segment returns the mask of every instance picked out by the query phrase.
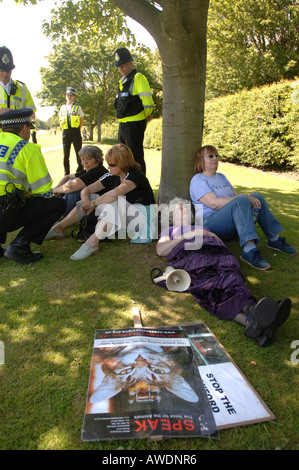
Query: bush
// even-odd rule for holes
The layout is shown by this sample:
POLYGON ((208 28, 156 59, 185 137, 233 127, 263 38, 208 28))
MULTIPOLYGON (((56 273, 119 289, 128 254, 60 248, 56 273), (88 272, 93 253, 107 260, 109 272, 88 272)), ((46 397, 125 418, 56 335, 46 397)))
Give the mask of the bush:
POLYGON ((102 123, 101 130, 102 136, 102 141, 117 141, 118 137, 118 129, 119 125, 117 121, 113 122, 107 122, 103 124, 102 123))
POLYGON ((159 150, 162 148, 162 118, 158 118, 160 119, 155 119, 151 120, 148 122, 145 134, 144 143, 144 147, 147 148, 153 148, 159 150))
POLYGON ((298 139, 298 119, 299 115, 298 104, 298 93, 299 81, 284 81, 279 83, 261 87, 211 100, 206 103, 203 145, 208 143, 216 146, 224 160, 264 169, 285 170, 299 170, 298 139))

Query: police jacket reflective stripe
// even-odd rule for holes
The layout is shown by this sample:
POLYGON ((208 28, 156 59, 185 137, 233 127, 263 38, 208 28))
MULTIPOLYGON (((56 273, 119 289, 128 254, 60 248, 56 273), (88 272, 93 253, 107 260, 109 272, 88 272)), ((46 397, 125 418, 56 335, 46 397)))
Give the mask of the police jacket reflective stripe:
POLYGON ((13 81, 11 88, 11 93, 7 94, 6 90, 0 85, 0 108, 7 108, 16 109, 31 108, 34 113, 36 108, 31 95, 28 89, 25 84, 16 80, 17 81, 13 81))
POLYGON ((72 104, 70 115, 69 113, 68 115, 67 106, 65 105, 61 106, 59 117, 60 117, 60 125, 62 129, 77 128, 80 126, 80 122, 79 105, 75 103, 72 104))
POLYGON ((147 80, 145 76, 134 69, 127 77, 123 78, 119 81, 119 89, 114 105, 116 112, 116 117, 120 122, 137 121, 146 119, 152 112, 154 103, 153 104, 152 94, 147 80))
POLYGON ((14 134, 3 131, 0 135, 0 196, 5 195, 5 187, 7 183, 13 183, 19 189, 23 190, 25 194, 31 193, 29 195, 48 198, 53 196, 52 185, 52 180, 49 174, 39 145, 28 142, 22 139, 18 136, 14 134))

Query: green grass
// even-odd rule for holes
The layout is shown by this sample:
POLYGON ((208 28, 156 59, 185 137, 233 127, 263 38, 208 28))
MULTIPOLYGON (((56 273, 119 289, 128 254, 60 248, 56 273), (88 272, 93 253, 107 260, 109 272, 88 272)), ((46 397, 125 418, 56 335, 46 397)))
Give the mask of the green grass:
MULTIPOLYGON (((166 262, 155 255, 155 242, 149 245, 130 245, 127 240, 116 240, 111 243, 102 243, 98 254, 80 262, 72 262, 68 258, 79 246, 73 238, 44 242, 41 248, 45 259, 33 265, 24 266, 2 258, 0 278, 0 337, 5 347, 5 364, 0 366, 0 449, 111 450, 118 449, 153 450, 298 449, 298 365, 291 363, 292 341, 299 339, 298 326, 299 295, 298 290, 298 257, 288 257, 267 249, 265 237, 261 234, 260 249, 272 266, 272 270, 264 273, 253 270, 245 264, 241 265, 248 285, 256 297, 270 295, 277 299, 288 296, 294 301, 291 317, 277 332, 275 343, 267 348, 260 348, 251 340, 245 338, 242 328, 235 323, 218 320, 199 307, 189 294, 170 293, 150 282, 150 270, 155 267, 165 268, 166 262), (133 326, 132 306, 139 306, 144 326, 171 325, 188 321, 202 321, 208 325, 227 350, 276 417, 275 421, 220 431, 219 440, 197 439, 170 439, 158 442, 147 440, 133 440, 84 443, 80 439, 90 367, 94 331, 98 328, 120 328, 133 326)), ((222 163, 220 169, 240 191, 247 192, 258 190, 265 195, 273 212, 285 227, 288 241, 298 247, 298 181, 222 163)), ((160 173, 160 152, 146 151, 149 178, 156 192, 158 188, 160 173)), ((44 154, 55 184, 62 176, 62 150, 44 154)), ((61 136, 37 136, 43 147, 60 144, 61 136)), ((227 244, 239 258, 240 251, 237 240, 227 244)), ((72 153, 72 172, 76 166, 75 157, 72 153)), ((7 243, 15 235, 10 234, 7 243)), ((101 145, 104 152, 108 146, 101 145)))

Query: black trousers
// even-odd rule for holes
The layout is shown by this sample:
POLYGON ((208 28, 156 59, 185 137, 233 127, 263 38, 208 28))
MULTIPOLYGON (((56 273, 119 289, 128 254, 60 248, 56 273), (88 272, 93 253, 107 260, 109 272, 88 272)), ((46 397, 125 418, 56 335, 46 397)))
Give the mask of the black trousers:
POLYGON ((82 165, 81 160, 79 156, 79 152, 82 147, 82 138, 80 128, 71 128, 63 130, 62 138, 63 144, 63 149, 64 157, 63 162, 65 175, 70 174, 70 154, 71 144, 73 143, 74 148, 76 153, 76 157, 78 166, 76 172, 81 171, 84 169, 82 165))
POLYGON ((33 197, 26 200, 26 206, 19 210, 19 214, 14 217, 3 216, 2 210, 0 208, 0 243, 5 243, 6 239, 6 233, 15 231, 22 227, 23 227, 17 236, 17 237, 21 236, 24 240, 41 245, 48 231, 64 212, 66 208, 66 204, 64 199, 60 197, 54 197, 47 199, 39 197, 33 197))
POLYGON ((135 121, 123 123, 119 123, 118 138, 118 142, 123 143, 128 146, 131 150, 133 154, 135 160, 139 163, 141 167, 141 171, 146 175, 146 166, 144 158, 144 149, 143 147, 144 135, 146 127, 146 120, 139 121, 135 121))

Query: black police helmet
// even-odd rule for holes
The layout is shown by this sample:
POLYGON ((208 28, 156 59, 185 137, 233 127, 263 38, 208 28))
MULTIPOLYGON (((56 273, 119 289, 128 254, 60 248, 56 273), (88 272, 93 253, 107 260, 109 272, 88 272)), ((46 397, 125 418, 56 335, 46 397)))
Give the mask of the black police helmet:
POLYGON ((6 71, 10 71, 15 68, 15 66, 13 62, 13 59, 11 51, 7 48, 7 47, 4 46, 0 47, 0 70, 6 71))
POLYGON ((133 60, 133 56, 132 58, 130 51, 127 48, 123 47, 121 47, 116 50, 114 54, 115 62, 115 67, 118 67, 133 60))

